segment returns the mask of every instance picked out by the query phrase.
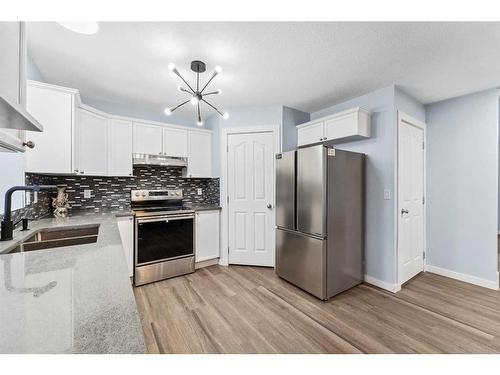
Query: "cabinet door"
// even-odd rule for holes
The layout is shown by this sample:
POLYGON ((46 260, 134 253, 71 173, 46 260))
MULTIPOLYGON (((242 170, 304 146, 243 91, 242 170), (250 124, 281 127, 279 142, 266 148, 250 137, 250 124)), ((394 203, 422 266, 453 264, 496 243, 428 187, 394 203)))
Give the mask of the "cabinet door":
POLYGON ((75 111, 73 94, 60 91, 51 88, 47 88, 33 84, 29 84, 27 90, 27 110, 33 116, 44 126, 44 132, 30 132, 29 137, 35 144, 34 149, 26 149, 26 164, 27 172, 38 173, 46 173, 63 174, 74 173, 73 164, 73 143, 74 121, 75 111))
POLYGON ((103 176, 107 175, 107 149, 108 143, 107 139, 108 125, 108 118, 82 109, 78 109, 77 136, 77 168, 79 174, 103 176))
POLYGON ((125 257, 127 264, 129 272, 129 276, 132 277, 134 268, 134 216, 126 216, 124 217, 118 217, 116 218, 121 239, 125 257))
POLYGON ((214 211, 202 211, 196 212, 196 240, 195 261, 200 262, 219 257, 220 249, 220 235, 219 214, 219 210, 214 211))
POLYGON ((210 178, 212 177, 211 156, 212 151, 211 148, 211 133, 190 131, 188 135, 188 164, 186 177, 193 177, 210 178))
POLYGON ((134 123, 134 145, 133 149, 134 153, 146 154, 153 155, 160 155, 162 152, 162 127, 158 126, 141 123, 134 123))
POLYGON ((108 150, 109 154, 108 163, 108 175, 115 176, 132 176, 133 172, 132 171, 133 135, 132 122, 128 121, 114 119, 109 121, 108 128, 108 150))
POLYGON ((163 154, 168 156, 181 157, 187 157, 188 136, 188 132, 187 130, 172 128, 163 128, 163 154))
POLYGON ((324 135, 324 124, 322 120, 321 122, 313 123, 304 127, 297 129, 297 140, 299 146, 304 145, 315 143, 323 141, 324 135))

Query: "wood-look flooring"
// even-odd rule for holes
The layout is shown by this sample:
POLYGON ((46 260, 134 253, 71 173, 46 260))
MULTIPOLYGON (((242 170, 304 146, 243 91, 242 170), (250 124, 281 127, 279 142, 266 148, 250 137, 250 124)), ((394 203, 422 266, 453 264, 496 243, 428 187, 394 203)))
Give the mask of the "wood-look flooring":
POLYGON ((406 284, 400 292, 393 294, 364 283, 325 302, 319 300, 277 277, 271 268, 238 266, 222 267, 217 265, 197 270, 192 274, 139 287, 134 289, 149 353, 500 353, 500 292, 483 288, 429 273, 419 275, 406 284))

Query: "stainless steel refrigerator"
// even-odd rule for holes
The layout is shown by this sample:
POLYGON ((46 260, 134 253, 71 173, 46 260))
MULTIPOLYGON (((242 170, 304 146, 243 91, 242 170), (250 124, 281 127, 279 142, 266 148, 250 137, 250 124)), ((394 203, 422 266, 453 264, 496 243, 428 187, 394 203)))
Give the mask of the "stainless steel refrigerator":
POLYGON ((316 145, 276 155, 276 271, 279 276, 319 298, 325 300, 362 282, 364 271, 364 189, 365 154, 343 151, 322 145, 316 145))

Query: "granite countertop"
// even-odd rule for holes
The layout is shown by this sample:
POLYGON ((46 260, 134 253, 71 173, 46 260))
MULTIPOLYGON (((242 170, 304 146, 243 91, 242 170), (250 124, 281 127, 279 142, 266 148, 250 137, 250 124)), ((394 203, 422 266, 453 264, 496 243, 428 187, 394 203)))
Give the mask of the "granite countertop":
POLYGON ((193 204, 195 205, 186 205, 186 207, 188 207, 194 210, 194 211, 198 211, 217 210, 221 210, 221 206, 215 205, 193 204))
MULTIPOLYGON (((13 241, 0 242, 0 353, 146 353, 144 339, 116 220, 116 212, 75 212, 66 218, 45 218, 32 222, 30 230, 26 232, 15 231, 13 241), (91 224, 99 224, 99 233, 96 243, 56 248, 22 253, 2 254, 19 241, 40 229, 91 224)), ((117 213, 123 215, 123 210, 117 213)))

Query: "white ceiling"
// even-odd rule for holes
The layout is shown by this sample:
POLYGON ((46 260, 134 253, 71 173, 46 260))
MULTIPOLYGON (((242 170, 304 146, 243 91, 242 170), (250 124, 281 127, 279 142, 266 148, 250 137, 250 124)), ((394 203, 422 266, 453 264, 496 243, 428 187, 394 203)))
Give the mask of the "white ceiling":
MULTIPOLYGON (((182 82, 167 69, 168 63, 174 62, 188 81, 193 82, 194 75, 189 69, 190 61, 196 59, 204 60, 210 70, 216 65, 222 66, 223 70, 210 87, 223 89, 222 95, 213 101, 221 108, 239 106, 284 105, 311 112, 392 84, 398 85, 406 92, 425 104, 500 85, 500 23, 320 23, 298 22, 244 23, 100 22, 100 32, 90 36, 73 33, 52 22, 30 23, 28 27, 29 52, 47 82, 78 88, 84 97, 159 110, 179 102, 186 96, 175 89, 182 82)), ((194 116, 193 108, 188 104, 181 114, 194 116)))

